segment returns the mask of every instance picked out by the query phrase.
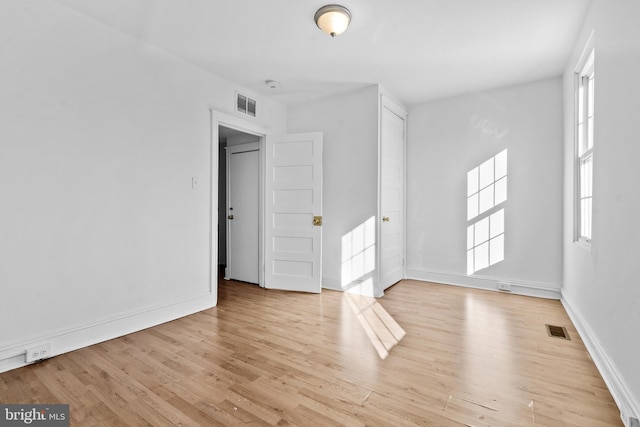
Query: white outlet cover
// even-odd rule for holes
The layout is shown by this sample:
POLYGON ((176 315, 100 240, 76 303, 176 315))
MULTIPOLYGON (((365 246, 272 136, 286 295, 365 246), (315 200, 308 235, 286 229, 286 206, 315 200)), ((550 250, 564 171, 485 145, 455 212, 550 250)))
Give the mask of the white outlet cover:
POLYGON ((28 363, 47 358, 51 357, 51 343, 42 344, 37 346, 32 347, 26 350, 25 358, 25 362, 28 363))

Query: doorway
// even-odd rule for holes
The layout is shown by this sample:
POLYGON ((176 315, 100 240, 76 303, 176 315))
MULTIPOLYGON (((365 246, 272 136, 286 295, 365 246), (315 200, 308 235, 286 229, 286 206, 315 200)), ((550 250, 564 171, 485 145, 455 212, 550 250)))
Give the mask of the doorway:
POLYGON ((217 295, 217 280, 221 277, 220 272, 233 272, 233 268, 228 268, 233 262, 228 244, 230 237, 228 223, 235 220, 227 202, 229 188, 227 162, 220 159, 226 159, 228 147, 257 142, 259 147, 258 260, 259 287, 317 293, 321 292, 322 188, 322 133, 318 132, 285 135, 277 134, 255 123, 217 111, 210 107, 211 133, 211 181, 210 216, 211 220, 210 237, 210 290, 217 295))
POLYGON ((219 125, 218 130, 219 145, 218 216, 218 263, 225 279, 241 281, 254 284, 260 284, 260 262, 261 230, 260 224, 261 210, 261 137, 229 127, 219 125))

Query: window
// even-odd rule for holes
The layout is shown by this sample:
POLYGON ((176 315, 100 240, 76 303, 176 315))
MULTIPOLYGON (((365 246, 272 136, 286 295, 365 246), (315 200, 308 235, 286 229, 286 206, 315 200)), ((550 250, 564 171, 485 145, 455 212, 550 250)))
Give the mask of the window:
POLYGON ((593 168, 594 156, 593 152, 594 142, 594 89, 595 85, 594 60, 594 50, 590 41, 576 72, 576 146, 577 150, 576 167, 577 171, 576 200, 576 240, 587 245, 591 243, 592 231, 593 168))

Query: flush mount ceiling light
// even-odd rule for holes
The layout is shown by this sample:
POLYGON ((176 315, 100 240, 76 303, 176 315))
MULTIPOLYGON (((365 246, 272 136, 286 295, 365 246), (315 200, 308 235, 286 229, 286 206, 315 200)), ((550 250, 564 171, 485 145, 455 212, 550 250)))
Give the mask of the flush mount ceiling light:
POLYGON ((321 7, 315 14, 314 19, 318 27, 324 32, 334 37, 343 33, 347 28, 351 19, 351 14, 348 9, 340 5, 331 4, 321 7))

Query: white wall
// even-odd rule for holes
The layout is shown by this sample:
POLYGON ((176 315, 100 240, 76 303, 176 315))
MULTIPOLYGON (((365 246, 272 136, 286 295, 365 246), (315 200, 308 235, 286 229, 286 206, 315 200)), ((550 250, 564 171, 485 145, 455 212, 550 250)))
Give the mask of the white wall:
POLYGON ((640 333, 638 327, 640 323, 640 265, 638 261, 640 234, 638 215, 640 208, 640 169, 637 162, 640 157, 640 133, 638 129, 638 103, 640 91, 636 83, 640 70, 640 28, 637 23, 640 12, 640 2, 628 0, 612 1, 599 0, 594 2, 564 74, 565 135, 564 274, 562 293, 565 305, 624 415, 640 417, 640 333), (573 76, 579 57, 592 30, 595 30, 595 73, 596 77, 595 100, 594 194, 592 247, 590 252, 573 242, 574 183, 573 76))
POLYGON ((558 298, 562 275, 562 111, 561 78, 546 80, 443 100, 415 106, 409 110, 407 162, 407 265, 409 277, 445 283, 496 289, 497 280, 511 282, 513 291, 519 293, 558 298), (467 172, 504 150, 508 148, 508 199, 505 203, 505 260, 471 276, 466 275, 466 234, 467 230, 466 201, 467 172))
POLYGON ((377 215, 378 131, 378 86, 374 85, 359 90, 290 107, 288 111, 288 131, 292 133, 300 132, 323 131, 323 247, 322 252, 323 272, 323 287, 340 290, 353 288, 357 283, 343 283, 341 274, 342 264, 342 237, 377 215))
MULTIPOLYGON (((211 152, 208 106, 233 115, 234 92, 238 87, 179 59, 47 0, 4 0, 0 5, 0 118, 0 289, 0 372, 23 363, 19 353, 32 344, 53 342, 53 355, 213 306, 217 296, 210 291, 209 269, 210 257, 216 258, 216 241, 210 250, 210 199, 216 200, 217 173, 210 179, 212 157, 216 158, 217 147, 211 152), (201 178, 199 188, 192 190, 193 176, 201 178)), ((284 132, 287 109, 256 95, 263 116, 257 120, 277 132, 284 132)))

